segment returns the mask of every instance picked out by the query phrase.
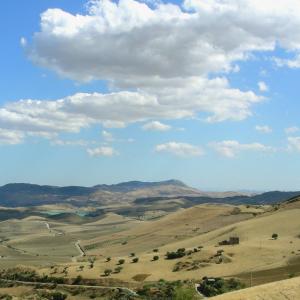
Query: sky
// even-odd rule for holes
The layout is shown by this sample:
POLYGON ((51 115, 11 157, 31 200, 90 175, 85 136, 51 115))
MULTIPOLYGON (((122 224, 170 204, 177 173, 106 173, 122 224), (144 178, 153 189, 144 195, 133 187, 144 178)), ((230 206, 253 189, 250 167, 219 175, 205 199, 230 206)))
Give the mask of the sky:
POLYGON ((0 2, 0 31, 1 35, 0 80, 0 185, 16 182, 56 185, 81 185, 90 186, 102 183, 108 184, 132 180, 153 181, 177 179, 202 190, 300 190, 300 92, 299 88, 300 68, 300 5, 298 0, 214 0, 141 1, 133 0, 79 0, 75 1, 63 0, 23 1, 12 0, 0 2))

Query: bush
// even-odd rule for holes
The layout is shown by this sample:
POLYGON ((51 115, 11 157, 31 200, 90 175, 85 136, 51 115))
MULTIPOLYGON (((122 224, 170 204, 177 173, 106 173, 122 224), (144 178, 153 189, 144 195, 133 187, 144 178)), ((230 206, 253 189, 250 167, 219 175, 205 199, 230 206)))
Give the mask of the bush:
POLYGON ((135 253, 130 253, 130 257, 134 257, 135 255, 135 253))
POLYGON ((106 262, 110 262, 111 261, 111 257, 107 257, 106 260, 106 262))
POLYGON ((153 252, 157 252, 155 253, 159 252, 159 249, 155 248, 157 249, 153 249, 153 252))
POLYGON ((118 263, 120 264, 118 265, 121 265, 125 263, 125 259, 119 259, 118 263))
POLYGON ((272 239, 277 240, 278 238, 278 234, 277 233, 273 233, 272 235, 272 239))
POLYGON ((155 255, 157 256, 153 256, 153 261, 155 261, 159 260, 159 256, 155 255))
POLYGON ((139 260, 139 258, 137 257, 133 258, 132 261, 133 263, 137 263, 139 260))

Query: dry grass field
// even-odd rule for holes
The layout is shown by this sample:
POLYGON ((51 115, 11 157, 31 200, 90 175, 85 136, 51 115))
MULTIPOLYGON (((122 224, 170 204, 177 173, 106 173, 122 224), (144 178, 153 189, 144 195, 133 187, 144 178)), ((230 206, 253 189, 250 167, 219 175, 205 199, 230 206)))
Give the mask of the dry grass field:
POLYGON ((300 299, 300 278, 295 278, 286 280, 254 287, 245 289, 210 298, 212 300, 296 300, 300 299))
MULTIPOLYGON (((0 223, 0 263, 2 268, 12 267, 17 265, 34 267, 38 273, 67 278, 75 278, 79 275, 86 279, 93 279, 102 282, 113 280, 139 286, 142 282, 153 282, 163 279, 170 281, 181 280, 189 280, 200 281, 203 276, 224 277, 237 277, 247 285, 258 285, 300 275, 300 208, 298 203, 290 203, 275 209, 270 206, 238 206, 214 204, 205 204, 177 211, 153 220, 140 220, 136 218, 121 216, 115 213, 108 213, 98 218, 79 223, 33 216, 20 220, 12 219, 0 223), (184 247, 187 255, 174 259, 166 259, 165 254, 184 247), (239 245, 218 245, 222 241, 231 237, 239 237, 240 241, 239 245), (107 276, 103 275, 107 268, 113 272, 107 276), (271 238, 274 233, 279 234, 277 239, 271 238), (134 257, 138 258, 138 262, 133 262, 134 257), (124 259, 124 264, 118 261, 124 259), (154 255, 159 258, 154 260, 154 255), (84 250, 84 256, 80 249, 84 250)), ((223 298, 227 299, 249 299, 253 298, 223 298)))

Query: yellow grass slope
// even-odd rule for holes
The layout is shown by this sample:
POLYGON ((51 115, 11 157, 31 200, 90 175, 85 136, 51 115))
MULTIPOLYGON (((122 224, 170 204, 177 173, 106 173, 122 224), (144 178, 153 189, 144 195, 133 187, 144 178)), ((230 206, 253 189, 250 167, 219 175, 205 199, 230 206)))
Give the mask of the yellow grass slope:
POLYGON ((300 300, 300 277, 281 281, 267 284, 238 291, 229 293, 222 295, 210 298, 212 300, 300 300))

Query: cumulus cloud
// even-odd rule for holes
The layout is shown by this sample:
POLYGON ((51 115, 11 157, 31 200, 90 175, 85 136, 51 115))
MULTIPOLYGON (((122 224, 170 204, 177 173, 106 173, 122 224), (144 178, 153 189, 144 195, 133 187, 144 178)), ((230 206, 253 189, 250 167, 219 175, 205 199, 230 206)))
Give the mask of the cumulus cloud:
POLYGON ((99 124, 107 128, 121 128, 130 123, 168 120, 183 118, 201 117, 210 122, 219 122, 228 120, 239 121, 251 116, 254 105, 265 99, 251 91, 244 91, 231 87, 225 73, 238 71, 239 61, 248 59, 254 51, 272 51, 278 46, 291 52, 297 52, 300 48, 300 34, 298 30, 300 23, 300 8, 298 0, 261 1, 253 0, 185 0, 178 4, 151 1, 151 5, 136 0, 90 0, 86 14, 73 14, 60 9, 49 9, 41 14, 40 31, 33 35, 31 44, 26 43, 24 48, 30 59, 37 64, 54 71, 60 75, 78 81, 105 80, 111 89, 110 93, 78 94, 52 101, 34 100, 20 100, 0 107, 0 128, 19 131, 26 135, 35 132, 47 133, 78 132, 83 128, 99 124))
POLYGON ((187 143, 171 142, 167 142, 169 143, 160 144, 155 147, 155 151, 157 152, 161 152, 170 153, 177 156, 183 157, 200 156, 204 154, 204 152, 202 148, 198 146, 195 146, 187 143))
POLYGON ((0 145, 13 145, 21 143, 23 141, 24 135, 23 133, 19 131, 15 131, 3 129, 0 128, 0 145))
POLYGON ((264 125, 258 125, 254 127, 256 128, 255 129, 260 132, 262 133, 269 134, 267 133, 272 133, 272 128, 270 126, 264 125))
POLYGON ((240 120, 251 114, 249 109, 252 103, 257 102, 261 99, 251 92, 244 93, 238 90, 229 88, 227 80, 219 78, 214 80, 196 79, 188 83, 178 81, 178 86, 187 84, 194 86, 190 90, 189 101, 181 101, 184 95, 180 89, 176 92, 176 88, 167 85, 161 88, 158 95, 141 91, 122 91, 105 94, 97 93, 80 93, 64 98, 51 101, 33 100, 33 99, 10 102, 0 108, 0 128, 19 131, 25 134, 39 133, 46 135, 68 132, 77 133, 82 129, 97 124, 101 124, 106 127, 122 127, 130 123, 146 121, 153 119, 176 119, 195 116, 199 112, 212 113, 206 120, 211 121, 222 121, 227 119, 240 120), (201 96, 197 95, 202 90, 201 96), (173 95, 172 100, 169 99, 173 95), (173 94, 172 89, 176 94, 173 94))
POLYGON ((102 156, 110 157, 118 155, 118 153, 114 148, 106 146, 100 146, 102 147, 93 148, 89 148, 88 147, 87 152, 91 157, 95 157, 102 156))
POLYGON ((144 125, 142 127, 143 130, 158 131, 167 131, 171 129, 171 126, 160 122, 158 121, 153 121, 148 123, 147 123, 144 125))
POLYGON ((258 84, 259 90, 262 92, 266 92, 270 89, 269 88, 265 82, 261 81, 259 81, 258 84))
POLYGON ((245 151, 266 152, 275 150, 273 148, 259 143, 256 143, 242 144, 237 141, 233 140, 224 140, 226 141, 216 142, 210 143, 210 146, 221 155, 229 158, 233 158, 237 156, 240 152, 245 151))
POLYGON ((293 134, 299 131, 300 130, 297 126, 293 126, 291 127, 285 128, 285 133, 288 134, 293 134))
POLYGON ((288 149, 289 151, 293 151, 300 152, 300 138, 299 136, 297 137, 288 137, 288 149))
MULTIPOLYGON (((131 0, 120 0, 116 2, 105 0, 89 1, 89 9, 87 13, 74 15, 60 9, 47 9, 41 16, 41 30, 34 34, 32 44, 25 48, 32 61, 61 75, 79 81, 87 81, 97 79, 106 80, 112 88, 121 91, 129 90, 156 99, 166 109, 177 107, 176 117, 184 117, 202 113, 207 116, 207 120, 213 122, 228 120, 241 120, 250 116, 253 105, 264 99, 249 91, 243 91, 231 88, 224 74, 238 70, 238 61, 247 59, 253 51, 273 51, 277 45, 288 50, 296 50, 300 43, 300 35, 296 29, 300 26, 299 14, 295 0, 276 1, 276 5, 269 0, 262 4, 258 1, 244 0, 242 6, 239 1, 219 0, 194 1, 186 0, 179 5, 160 2, 150 6, 142 2, 131 0)), ((105 120, 107 126, 125 126, 126 120, 105 120)), ((261 90, 265 92, 266 86, 261 85, 261 90)))

